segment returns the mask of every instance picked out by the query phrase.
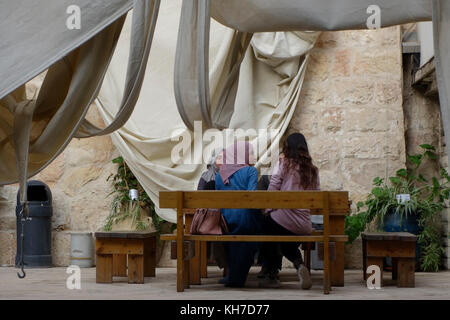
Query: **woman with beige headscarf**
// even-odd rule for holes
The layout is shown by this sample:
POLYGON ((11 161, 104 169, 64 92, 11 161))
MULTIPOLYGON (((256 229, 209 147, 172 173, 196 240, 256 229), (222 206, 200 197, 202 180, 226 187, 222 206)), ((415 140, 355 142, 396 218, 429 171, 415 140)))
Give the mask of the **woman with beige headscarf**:
MULTIPOLYGON (((238 141, 224 150, 223 159, 223 163, 216 177, 216 190, 257 190, 258 173, 256 168, 252 166, 254 162, 252 146, 248 142, 238 141)), ((258 248, 258 243, 233 242, 226 244, 226 248, 228 267, 228 271, 227 275, 222 281, 226 286, 235 287, 244 287, 248 273, 254 262, 254 258, 258 248)), ((259 210, 249 209, 221 209, 223 215, 226 221, 230 234, 244 234, 249 235, 261 233, 261 220, 262 216, 259 210)))

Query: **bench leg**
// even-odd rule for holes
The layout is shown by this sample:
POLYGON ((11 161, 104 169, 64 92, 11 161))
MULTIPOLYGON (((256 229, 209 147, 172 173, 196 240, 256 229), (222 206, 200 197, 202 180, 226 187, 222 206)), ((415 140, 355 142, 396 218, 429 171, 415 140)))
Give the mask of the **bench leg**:
POLYGON ((127 255, 125 254, 113 254, 113 276, 127 277, 127 255))
POLYGON ((415 259, 413 258, 397 258, 397 287, 415 287, 415 259))
POLYGON ((155 277, 156 259, 156 238, 154 237, 152 238, 145 239, 144 244, 144 277, 155 277))
POLYGON ((398 270, 397 266, 398 262, 398 258, 392 258, 392 280, 397 280, 398 276, 398 270))
POLYGON ((323 283, 324 289, 324 294, 329 294, 331 290, 331 266, 329 245, 326 243, 324 243, 324 271, 323 283))
POLYGON ((189 260, 185 260, 184 262, 183 260, 184 268, 183 267, 184 275, 184 284, 183 284, 185 289, 188 288, 189 288, 190 280, 190 262, 189 260))
POLYGON ((96 283, 112 283, 113 271, 113 256, 111 255, 102 255, 98 254, 97 256, 96 267, 96 283))
POLYGON ((195 249, 195 253, 194 257, 190 260, 190 264, 189 268, 190 272, 189 277, 189 283, 197 285, 201 284, 201 245, 200 241, 195 241, 194 243, 195 249))
POLYGON ((310 270, 311 272, 311 250, 308 246, 304 251, 305 257, 305 265, 309 272, 310 270))
POLYGON ((208 242, 202 241, 200 250, 201 252, 201 257, 200 261, 201 265, 200 264, 201 272, 201 277, 203 278, 207 278, 207 266, 208 258, 207 256, 208 242))
POLYGON ((367 269, 366 260, 367 256, 366 249, 366 240, 362 239, 362 244, 363 262, 363 279, 366 280, 367 280, 367 276, 366 273, 367 269))
POLYGON ((366 275, 366 280, 368 276, 371 276, 366 273, 367 272, 367 268, 372 265, 375 265, 379 266, 380 270, 380 286, 383 287, 383 257, 366 257, 366 261, 365 268, 366 268, 364 271, 366 275))
POLYGON ((345 264, 344 257, 344 252, 345 250, 344 243, 336 242, 335 245, 335 259, 331 261, 331 285, 334 286, 344 286, 344 268, 345 264))
POLYGON ((129 254, 128 257, 128 283, 134 283, 143 284, 144 282, 144 256, 142 255, 137 255, 129 254))

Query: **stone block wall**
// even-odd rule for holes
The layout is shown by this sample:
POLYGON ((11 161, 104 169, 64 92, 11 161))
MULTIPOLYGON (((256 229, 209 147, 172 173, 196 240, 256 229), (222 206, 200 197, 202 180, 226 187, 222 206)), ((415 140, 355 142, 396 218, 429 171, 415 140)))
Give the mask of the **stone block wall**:
MULTIPOLYGON (((306 136, 313 159, 320 171, 321 187, 325 190, 349 190, 354 209, 356 202, 365 200, 372 187, 372 181, 377 176, 384 178, 393 174, 405 165, 405 135, 402 90, 402 58, 399 26, 378 30, 323 32, 312 54, 299 104, 290 125, 288 132, 301 132, 306 136)), ((363 265, 360 238, 352 245, 346 245, 346 263, 348 268, 359 268, 363 265)))

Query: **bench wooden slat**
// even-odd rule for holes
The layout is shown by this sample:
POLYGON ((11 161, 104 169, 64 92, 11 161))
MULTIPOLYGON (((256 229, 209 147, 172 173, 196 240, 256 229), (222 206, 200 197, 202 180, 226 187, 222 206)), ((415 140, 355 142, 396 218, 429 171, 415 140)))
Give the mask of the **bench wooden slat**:
MULTIPOLYGON (((183 209, 208 208, 247 208, 251 209, 268 208, 306 208, 311 209, 311 214, 320 214, 323 207, 323 192, 319 191, 267 191, 187 191, 183 192, 183 209)), ((330 207, 330 215, 341 215, 349 212, 348 191, 329 191, 330 207)), ((159 208, 177 208, 177 191, 161 191, 159 194, 159 208)))
POLYGON ((143 239, 155 237, 157 235, 157 231, 98 231, 100 232, 95 232, 95 238, 99 239, 104 238, 108 239, 112 238, 125 239, 143 239))
MULTIPOLYGON (((197 241, 209 241, 232 242, 299 242, 319 242, 323 241, 323 236, 298 236, 264 235, 184 235, 184 240, 197 241)), ((329 237, 330 241, 337 242, 344 242, 348 241, 348 236, 342 235, 330 235, 329 237)), ((160 237, 161 240, 176 240, 176 235, 172 234, 165 234, 160 237)))

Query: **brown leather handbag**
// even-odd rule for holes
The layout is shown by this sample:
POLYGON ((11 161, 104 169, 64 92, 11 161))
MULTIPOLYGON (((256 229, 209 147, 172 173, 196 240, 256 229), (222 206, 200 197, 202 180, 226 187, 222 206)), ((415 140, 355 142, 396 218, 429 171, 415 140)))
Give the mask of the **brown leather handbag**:
POLYGON ((216 235, 228 234, 229 233, 226 222, 221 213, 219 209, 214 209, 198 208, 195 213, 192 222, 190 230, 191 234, 216 235))

